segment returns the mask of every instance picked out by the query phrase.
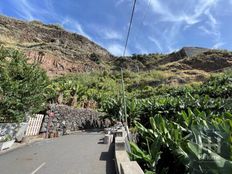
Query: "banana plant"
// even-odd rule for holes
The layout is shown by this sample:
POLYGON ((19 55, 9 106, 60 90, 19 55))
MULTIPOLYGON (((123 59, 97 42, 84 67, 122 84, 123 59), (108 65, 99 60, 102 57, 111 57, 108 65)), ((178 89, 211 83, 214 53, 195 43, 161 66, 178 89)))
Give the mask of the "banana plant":
MULTIPOLYGON (((186 166, 186 171, 193 173, 228 173, 232 170, 231 147, 231 138, 232 126, 231 119, 225 119, 218 120, 218 118, 208 121, 205 112, 195 111, 191 111, 189 108, 188 113, 182 112, 181 116, 185 124, 181 125, 179 123, 168 120, 159 115, 150 118, 151 129, 146 128, 138 122, 135 123, 139 133, 143 138, 145 144, 147 144, 146 149, 142 150, 134 144, 132 144, 132 156, 139 161, 144 160, 147 169, 156 172, 156 166, 160 157, 162 147, 167 147, 180 163, 186 166), (154 148, 156 150, 150 150, 154 148)), ((229 113, 226 117, 230 117, 229 113)))
POLYGON ((127 101, 127 113, 130 126, 132 126, 133 121, 139 121, 139 117, 141 113, 142 103, 142 102, 136 99, 132 98, 132 99, 127 101))

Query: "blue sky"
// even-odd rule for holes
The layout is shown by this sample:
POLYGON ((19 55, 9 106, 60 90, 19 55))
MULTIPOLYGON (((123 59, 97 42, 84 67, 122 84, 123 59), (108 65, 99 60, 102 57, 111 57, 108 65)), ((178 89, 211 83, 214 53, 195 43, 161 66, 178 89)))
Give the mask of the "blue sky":
MULTIPOLYGON (((137 0, 137 4, 131 34, 129 41, 127 54, 140 53, 151 53, 158 52, 167 53, 178 49, 184 46, 199 46, 203 47, 227 49, 232 50, 232 0, 137 0)), ((0 0, 0 13, 4 15, 26 20, 39 20, 45 23, 59 23, 67 30, 78 33, 87 37, 107 49, 112 53, 116 55, 122 55, 132 7, 133 0, 0 0)))

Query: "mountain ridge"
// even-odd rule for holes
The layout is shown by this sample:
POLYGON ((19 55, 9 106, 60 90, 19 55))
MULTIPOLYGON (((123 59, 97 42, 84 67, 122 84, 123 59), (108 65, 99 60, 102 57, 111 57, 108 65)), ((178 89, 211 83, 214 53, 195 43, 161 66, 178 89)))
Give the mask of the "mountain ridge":
MULTIPOLYGON (((36 62, 44 69, 51 78, 64 75, 97 71, 116 71, 121 69, 122 67, 129 71, 138 72, 163 71, 166 73, 171 73, 173 77, 179 76, 181 73, 183 78, 197 79, 201 80, 205 79, 197 76, 205 76, 202 74, 208 74, 232 66, 232 53, 224 50, 216 50, 198 47, 184 47, 178 51, 168 54, 154 54, 136 55, 128 56, 123 58, 114 56, 104 48, 90 40, 76 33, 73 33, 66 31, 58 25, 48 24, 44 24, 38 21, 24 21, 0 15, 0 44, 8 47, 12 47, 23 51, 29 59, 29 63, 36 62)), ((185 79, 179 81, 187 81, 185 79)))
POLYGON ((86 72, 94 70, 103 68, 99 63, 98 57, 101 57, 102 64, 106 61, 110 61, 112 59, 112 55, 105 49, 81 35, 75 33, 71 33, 65 30, 58 26, 54 25, 44 24, 37 21, 33 21, 27 22, 14 19, 3 16, 0 16, 0 44, 11 47, 15 47, 21 50, 29 57, 31 62, 36 62, 40 64, 42 68, 46 70, 50 76, 63 75, 69 73, 86 72))

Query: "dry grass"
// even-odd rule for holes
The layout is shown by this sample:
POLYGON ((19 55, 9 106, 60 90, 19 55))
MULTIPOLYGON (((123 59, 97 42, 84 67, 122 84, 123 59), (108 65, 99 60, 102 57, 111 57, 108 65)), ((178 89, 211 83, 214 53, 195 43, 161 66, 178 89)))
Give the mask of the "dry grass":
POLYGON ((20 41, 18 41, 12 37, 11 36, 1 35, 0 36, 0 43, 6 45, 10 46, 11 45, 15 45, 20 41))

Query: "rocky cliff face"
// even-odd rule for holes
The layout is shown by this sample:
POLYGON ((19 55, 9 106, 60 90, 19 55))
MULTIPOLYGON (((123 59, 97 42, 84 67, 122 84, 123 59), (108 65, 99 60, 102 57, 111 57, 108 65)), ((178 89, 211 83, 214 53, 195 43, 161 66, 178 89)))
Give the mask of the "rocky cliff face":
POLYGON ((112 57, 108 51, 93 42, 82 36, 75 33, 71 33, 64 30, 60 27, 55 25, 46 25, 36 21, 27 22, 13 19, 8 17, 0 16, 0 44, 11 47, 15 47, 25 52, 28 57, 30 62, 36 62, 40 64, 42 68, 46 70, 49 76, 63 75, 68 73, 87 72, 100 69, 104 69, 104 64, 112 59, 112 57))
POLYGON ((211 73, 232 66, 232 52, 217 50, 211 50, 206 48, 192 47, 185 47, 178 51, 168 54, 157 54, 135 55, 124 58, 114 57, 108 51, 84 37, 75 33, 71 33, 66 31, 59 26, 55 25, 46 25, 40 22, 36 21, 27 22, 14 19, 8 17, 0 16, 0 45, 16 48, 21 50, 26 54, 29 59, 29 63, 37 62, 45 70, 50 77, 59 76, 71 73, 78 73, 95 71, 100 70, 120 70, 122 66, 125 69, 136 72, 158 70, 172 72, 186 71, 185 75, 192 75, 194 78, 203 73, 211 73))

